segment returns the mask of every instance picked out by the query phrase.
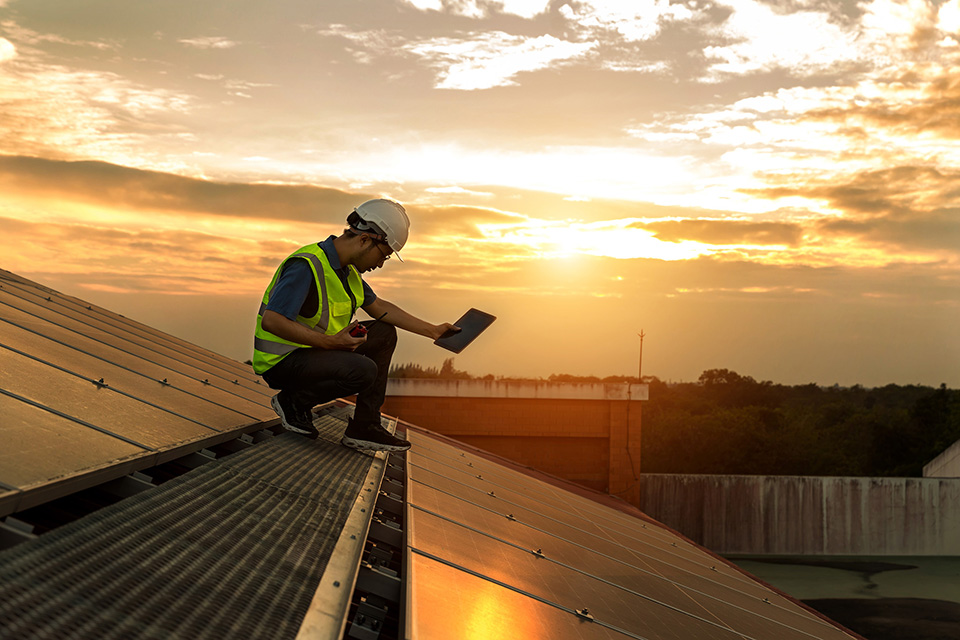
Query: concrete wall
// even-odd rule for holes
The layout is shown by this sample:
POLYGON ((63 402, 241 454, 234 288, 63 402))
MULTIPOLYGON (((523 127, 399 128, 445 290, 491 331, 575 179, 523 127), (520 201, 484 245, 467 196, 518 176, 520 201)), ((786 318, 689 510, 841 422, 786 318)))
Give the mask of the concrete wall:
POLYGON ((923 467, 923 477, 956 478, 960 477, 960 440, 951 446, 939 456, 923 467))
POLYGON ((897 555, 960 555, 960 479, 741 476, 642 474, 637 506, 650 516, 718 554, 897 555))
POLYGON ((462 380, 390 379, 383 412, 537 469, 632 501, 636 500, 640 467, 641 401, 647 399, 648 385, 604 384, 571 384, 462 380))
POLYGON ((648 400, 649 384, 563 383, 524 381, 476 380, 451 380, 404 378, 390 378, 387 387, 387 396, 450 397, 473 398, 515 398, 571 400, 628 400, 641 401, 648 400))

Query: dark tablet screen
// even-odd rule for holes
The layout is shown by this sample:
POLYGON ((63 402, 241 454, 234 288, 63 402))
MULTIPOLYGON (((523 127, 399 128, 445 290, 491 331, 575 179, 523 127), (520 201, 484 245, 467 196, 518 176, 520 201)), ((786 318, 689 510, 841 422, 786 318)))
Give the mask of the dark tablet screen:
POLYGON ((435 340, 434 344, 451 351, 455 353, 459 353, 470 344, 473 340, 496 320, 495 316, 472 308, 468 311, 454 324, 461 328, 460 332, 447 335, 435 340))

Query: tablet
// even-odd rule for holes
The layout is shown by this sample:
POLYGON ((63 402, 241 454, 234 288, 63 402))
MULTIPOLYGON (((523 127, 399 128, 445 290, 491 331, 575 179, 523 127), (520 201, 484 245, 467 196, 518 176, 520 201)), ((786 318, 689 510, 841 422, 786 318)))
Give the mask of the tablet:
POLYGON ((435 344, 455 353, 459 353, 496 320, 496 316, 471 308, 454 324, 461 328, 460 332, 454 333, 448 332, 433 342, 435 344))

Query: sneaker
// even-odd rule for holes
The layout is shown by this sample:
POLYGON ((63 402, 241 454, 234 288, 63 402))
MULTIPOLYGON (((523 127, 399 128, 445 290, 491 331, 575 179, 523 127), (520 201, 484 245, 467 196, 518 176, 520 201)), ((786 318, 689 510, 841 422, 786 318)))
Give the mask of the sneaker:
POLYGON ((281 391, 271 399, 271 406, 280 418, 283 427, 288 430, 308 437, 314 440, 320 435, 313 423, 313 415, 311 409, 301 409, 295 406, 281 391))
POLYGON ((409 450, 411 443, 390 433, 378 422, 359 425, 350 419, 341 442, 345 446, 356 449, 393 452, 409 450))

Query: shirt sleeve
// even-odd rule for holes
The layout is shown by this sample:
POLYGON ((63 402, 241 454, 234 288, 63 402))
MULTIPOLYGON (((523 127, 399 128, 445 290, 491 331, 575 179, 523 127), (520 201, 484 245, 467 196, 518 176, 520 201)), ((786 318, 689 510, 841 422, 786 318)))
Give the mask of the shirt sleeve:
POLYGON ((306 260, 298 258, 289 261, 284 267, 278 280, 271 291, 267 309, 279 313, 292 320, 296 320, 310 290, 314 285, 314 279, 312 270, 306 260))
POLYGON ((361 279, 362 284, 363 288, 363 294, 364 306, 368 305, 377 299, 377 295, 373 291, 371 287, 364 281, 361 279))

